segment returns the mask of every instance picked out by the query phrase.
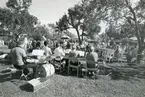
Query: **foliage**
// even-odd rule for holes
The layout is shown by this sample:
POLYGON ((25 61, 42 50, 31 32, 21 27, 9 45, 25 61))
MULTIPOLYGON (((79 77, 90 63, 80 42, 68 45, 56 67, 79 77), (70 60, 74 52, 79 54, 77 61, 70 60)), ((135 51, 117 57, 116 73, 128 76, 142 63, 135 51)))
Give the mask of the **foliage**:
POLYGON ((144 19, 145 19, 144 17, 145 13, 144 8, 145 8, 145 4, 143 0, 136 1, 136 5, 135 3, 134 6, 130 0, 104 0, 107 2, 102 3, 102 8, 100 9, 104 8, 109 10, 106 10, 108 14, 107 18, 106 19, 108 23, 112 22, 118 30, 117 32, 121 31, 121 34, 124 34, 125 37, 125 33, 128 33, 129 34, 128 37, 131 36, 136 36, 138 41, 138 55, 139 53, 140 55, 145 47, 144 43, 145 45, 144 36, 143 38, 145 31, 144 33, 143 27, 145 26, 143 26, 145 22, 144 19), (128 28, 124 27, 127 26, 128 28), (125 31, 126 30, 128 31, 125 31))
POLYGON ((82 3, 80 4, 78 4, 73 7, 68 9, 68 15, 64 15, 59 21, 57 24, 57 28, 61 29, 59 30, 61 31, 68 30, 66 29, 72 28, 76 30, 78 37, 79 43, 81 43, 81 41, 80 34, 86 32, 89 36, 91 38, 96 34, 98 34, 99 33, 101 29, 99 25, 100 21, 100 18, 103 17, 104 14, 100 14, 103 12, 97 10, 101 10, 99 8, 95 9, 95 8, 91 6, 96 6, 90 1, 86 0, 82 0, 82 3))
POLYGON ((144 48, 145 50, 145 40, 144 42, 145 36, 145 32, 144 28, 145 22, 145 4, 144 0, 139 0, 135 2, 137 3, 133 3, 133 0, 132 1, 130 0, 82 0, 81 4, 78 4, 73 7, 69 9, 68 8, 68 13, 67 18, 65 23, 68 22, 68 25, 76 30, 78 37, 79 41, 81 41, 80 36, 80 30, 82 30, 82 34, 85 30, 88 34, 88 35, 92 36, 96 33, 100 33, 99 32, 101 28, 97 25, 102 21, 104 21, 108 23, 108 28, 106 31, 108 36, 110 37, 114 37, 121 40, 121 38, 129 38, 133 36, 136 36, 138 41, 138 54, 141 54, 143 50, 144 48))
MULTIPOLYGON (((17 41, 20 34, 26 34, 31 35, 31 34, 34 30, 34 26, 37 22, 38 19, 34 16, 32 15, 28 12, 28 8, 31 4, 31 1, 29 0, 8 0, 8 2, 6 4, 9 9, 5 8, 0 8, 0 17, 1 27, 4 29, 6 29, 9 35, 10 35, 10 32, 12 36, 10 36, 15 42, 16 41, 17 41)), ((8 34, 6 33, 4 33, 4 30, 3 33, 5 34, 8 34)))
POLYGON ((68 25, 67 20, 68 22, 67 15, 63 15, 61 19, 58 20, 60 21, 56 22, 56 31, 61 32, 68 29, 68 25))
POLYGON ((23 11, 26 10, 24 11, 28 10, 28 9, 30 6, 32 2, 32 0, 8 0, 8 2, 6 4, 7 7, 12 9, 15 10, 19 11, 23 11))
POLYGON ((108 29, 106 29, 106 33, 109 38, 117 39, 121 40, 121 37, 119 36, 121 36, 119 32, 118 34, 116 28, 112 25, 110 24, 108 29))
POLYGON ((49 37, 51 37, 48 39, 56 40, 60 39, 61 35, 62 35, 62 31, 59 29, 62 29, 58 27, 61 27, 56 25, 56 24, 48 24, 48 28, 50 33, 49 37))

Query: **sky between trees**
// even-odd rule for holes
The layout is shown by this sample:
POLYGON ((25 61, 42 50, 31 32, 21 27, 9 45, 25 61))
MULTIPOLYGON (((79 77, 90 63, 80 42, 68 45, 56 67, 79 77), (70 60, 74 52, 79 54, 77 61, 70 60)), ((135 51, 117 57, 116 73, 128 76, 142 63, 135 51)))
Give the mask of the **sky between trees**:
MULTIPOLYGON (((32 5, 30 7, 29 11, 30 13, 38 18, 42 24, 46 24, 51 23, 58 21, 61 16, 65 13, 67 12, 68 8, 72 7, 80 1, 82 0, 32 0, 32 5)), ((0 0, 0 7, 6 7, 6 4, 5 3, 9 0, 0 0)))

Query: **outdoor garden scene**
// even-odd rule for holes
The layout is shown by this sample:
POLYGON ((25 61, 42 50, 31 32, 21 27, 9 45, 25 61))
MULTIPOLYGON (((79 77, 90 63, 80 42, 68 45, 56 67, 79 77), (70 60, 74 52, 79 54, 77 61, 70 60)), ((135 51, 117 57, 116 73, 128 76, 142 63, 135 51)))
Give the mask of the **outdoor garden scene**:
MULTIPOLYGON (((145 0, 80 0, 71 7, 67 8, 67 10, 56 22, 43 24, 37 16, 31 14, 30 10, 31 6, 34 6, 34 0, 5 0, 5 7, 0 7, 0 97, 145 97, 145 26, 145 0)), ((48 0, 50 2, 59 2, 56 1, 48 0)), ((62 5, 64 2, 66 0, 62 0, 62 5)), ((44 13, 49 9, 45 9, 44 13)), ((41 0, 42 3, 46 0, 41 0)), ((53 6, 55 10, 56 6, 53 6)))

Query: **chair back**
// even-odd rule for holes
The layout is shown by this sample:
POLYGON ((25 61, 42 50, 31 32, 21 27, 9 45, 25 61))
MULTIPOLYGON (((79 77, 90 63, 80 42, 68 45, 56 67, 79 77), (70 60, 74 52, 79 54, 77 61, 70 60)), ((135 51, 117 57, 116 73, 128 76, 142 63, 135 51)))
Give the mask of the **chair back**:
POLYGON ((97 63, 97 62, 91 60, 87 60, 87 66, 85 67, 90 68, 92 68, 90 69, 96 68, 98 64, 97 63))
POLYGON ((69 65, 73 65, 78 66, 79 64, 79 62, 77 58, 73 57, 72 57, 70 58, 69 59, 69 65))

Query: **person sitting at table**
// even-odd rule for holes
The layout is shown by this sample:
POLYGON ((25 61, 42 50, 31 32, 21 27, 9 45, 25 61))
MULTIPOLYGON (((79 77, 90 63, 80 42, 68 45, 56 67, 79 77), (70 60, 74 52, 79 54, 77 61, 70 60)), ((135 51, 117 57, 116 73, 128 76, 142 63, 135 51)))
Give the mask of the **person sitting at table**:
POLYGON ((38 41, 36 44, 36 48, 34 48, 40 50, 41 48, 41 43, 38 41))
POLYGON ((35 47, 32 51, 32 56, 37 59, 42 58, 40 57, 44 56, 44 51, 45 50, 41 49, 41 43, 38 41, 36 44, 36 49, 35 47))
POLYGON ((97 64, 95 62, 97 62, 98 61, 98 54, 94 50, 96 49, 92 46, 89 47, 89 52, 87 53, 87 55, 86 55, 86 63, 87 63, 87 68, 94 68, 94 67, 97 67, 97 64), (95 64, 94 64, 95 63, 95 64))
POLYGON ((69 53, 69 57, 77 57, 78 53, 77 55, 76 47, 77 46, 73 45, 71 51, 69 53))
POLYGON ((29 72, 28 68, 33 68, 33 74, 35 74, 35 72, 37 65, 35 64, 27 64, 26 60, 27 58, 26 52, 24 48, 24 41, 23 40, 19 40, 19 42, 18 42, 16 47, 12 49, 10 53, 11 59, 13 65, 16 69, 20 69, 24 70, 25 75, 26 74, 30 73, 29 72))
POLYGON ((86 46, 85 51, 85 55, 84 53, 85 57, 89 51, 90 44, 88 43, 86 46))
POLYGON ((64 49, 62 48, 63 42, 61 40, 60 42, 56 44, 56 47, 54 51, 54 56, 56 57, 60 57, 62 60, 65 55, 64 49))
POLYGON ((68 54, 69 54, 69 53, 71 50, 71 46, 69 42, 68 42, 66 46, 65 53, 68 54))
POLYGON ((44 41, 44 49, 43 47, 44 51, 44 55, 47 57, 51 56, 52 55, 52 51, 51 50, 48 46, 48 42, 46 41, 44 41))
MULTIPOLYGON (((76 51, 76 47, 75 44, 72 48, 72 49, 69 54, 69 59, 73 59, 77 58, 78 55, 76 51)), ((78 62, 76 61, 72 61, 74 62, 70 61, 70 64, 77 65, 78 65, 78 62)))

